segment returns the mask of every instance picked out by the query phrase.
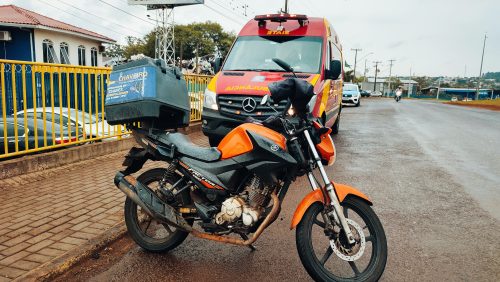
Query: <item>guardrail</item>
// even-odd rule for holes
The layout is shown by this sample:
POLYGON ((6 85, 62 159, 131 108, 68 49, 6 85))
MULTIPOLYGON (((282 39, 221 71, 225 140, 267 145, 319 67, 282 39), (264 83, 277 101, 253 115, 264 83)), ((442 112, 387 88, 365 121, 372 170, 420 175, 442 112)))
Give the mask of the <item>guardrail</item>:
MULTIPOLYGON (((124 126, 111 126, 106 122, 104 114, 104 101, 110 72, 110 68, 27 62, 22 61, 0 60, 0 159, 36 152, 109 139, 119 139, 129 133, 124 126)), ((211 76, 195 75, 186 75, 191 105, 191 121, 200 121, 203 104, 203 93, 210 80, 211 76)))

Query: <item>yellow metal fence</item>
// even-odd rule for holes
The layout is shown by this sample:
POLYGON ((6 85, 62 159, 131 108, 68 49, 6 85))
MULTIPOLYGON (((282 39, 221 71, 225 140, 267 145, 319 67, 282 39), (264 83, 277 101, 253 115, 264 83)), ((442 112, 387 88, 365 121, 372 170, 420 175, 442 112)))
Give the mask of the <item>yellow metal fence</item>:
MULTIPOLYGON (((79 145, 97 141, 119 139, 130 133, 122 126, 111 126, 106 121, 104 113, 104 104, 110 68, 93 67, 0 60, 0 160, 5 158, 62 147, 79 145)), ((200 121, 203 105, 203 93, 211 78, 210 76, 194 75, 186 75, 191 105, 191 121, 200 121)))

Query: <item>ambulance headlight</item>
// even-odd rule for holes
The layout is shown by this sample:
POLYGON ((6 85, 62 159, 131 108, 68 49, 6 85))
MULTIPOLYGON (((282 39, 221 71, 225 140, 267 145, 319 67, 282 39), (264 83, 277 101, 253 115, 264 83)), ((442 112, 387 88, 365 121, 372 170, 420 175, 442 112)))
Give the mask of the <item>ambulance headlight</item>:
POLYGON ((204 93, 204 108, 207 108, 213 110, 218 110, 218 107, 216 97, 216 93, 207 89, 206 89, 204 93))

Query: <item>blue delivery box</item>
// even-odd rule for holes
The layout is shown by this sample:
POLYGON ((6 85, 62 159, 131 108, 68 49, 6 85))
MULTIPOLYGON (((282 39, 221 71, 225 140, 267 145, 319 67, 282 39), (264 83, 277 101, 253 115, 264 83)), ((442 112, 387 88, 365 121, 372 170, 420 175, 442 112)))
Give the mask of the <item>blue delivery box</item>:
POLYGON ((190 106, 188 93, 186 83, 180 71, 174 67, 166 66, 163 60, 146 58, 114 67, 110 75, 108 82, 108 87, 105 102, 105 111, 107 122, 112 125, 121 124, 129 124, 135 122, 141 122, 142 126, 158 129, 172 129, 189 126, 190 106))

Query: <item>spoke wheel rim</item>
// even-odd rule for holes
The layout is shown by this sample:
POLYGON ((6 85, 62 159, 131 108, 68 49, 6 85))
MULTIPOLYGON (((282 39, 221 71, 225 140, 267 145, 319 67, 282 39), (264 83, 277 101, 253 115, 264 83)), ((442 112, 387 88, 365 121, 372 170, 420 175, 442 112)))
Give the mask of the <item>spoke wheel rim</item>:
MULTIPOLYGON (((356 211, 356 207, 348 205, 342 207, 344 215, 351 216, 355 214, 364 220, 362 222, 356 221, 360 228, 366 232, 368 232, 368 236, 365 232, 364 239, 365 243, 369 243, 371 246, 371 251, 364 250, 362 257, 370 255, 370 258, 365 267, 356 261, 346 261, 337 256, 329 243, 330 239, 325 234, 321 234, 324 238, 328 239, 328 244, 319 247, 316 253, 313 242, 313 234, 311 234, 311 239, 309 243, 313 252, 317 262, 324 272, 334 280, 356 279, 360 279, 370 273, 375 264, 377 251, 379 247, 374 229, 374 228, 366 217, 356 211), (334 259, 333 258, 345 264, 345 269, 350 271, 348 275, 340 275, 336 273, 337 269, 328 267, 329 261, 334 259)), ((314 232, 313 227, 322 228, 324 233, 324 227, 327 225, 323 222, 322 215, 323 207, 318 208, 313 220, 310 224, 310 233, 314 232)))
MULTIPOLYGON (((145 238, 144 239, 152 243, 159 244, 166 242, 174 235, 177 230, 176 228, 159 222, 154 219, 144 211, 143 211, 141 207, 135 204, 136 208, 132 210, 135 214, 134 218, 134 222, 137 226, 140 231, 145 238)), ((153 180, 142 184, 147 186, 153 190, 159 196, 158 186, 159 188, 159 181, 153 180)))

